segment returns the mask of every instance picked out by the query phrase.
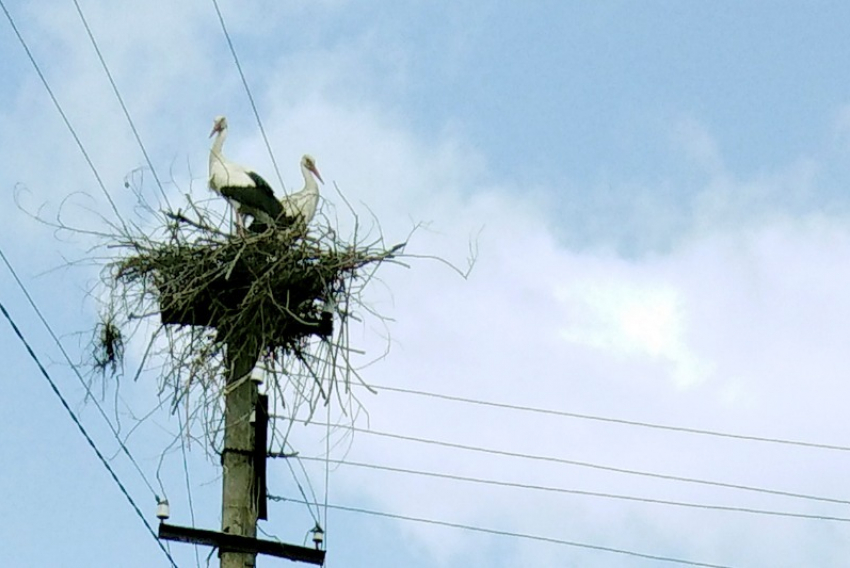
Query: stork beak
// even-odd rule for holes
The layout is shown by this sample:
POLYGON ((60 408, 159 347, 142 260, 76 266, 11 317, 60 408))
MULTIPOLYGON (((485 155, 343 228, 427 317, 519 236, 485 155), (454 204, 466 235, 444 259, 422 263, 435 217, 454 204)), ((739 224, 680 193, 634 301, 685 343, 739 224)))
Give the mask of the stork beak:
POLYGON ((310 169, 316 176, 323 185, 324 183, 322 177, 317 168, 313 167, 310 168, 310 169))
POLYGON ((221 130, 220 124, 218 123, 216 123, 210 133, 209 137, 212 137, 213 135, 221 130))

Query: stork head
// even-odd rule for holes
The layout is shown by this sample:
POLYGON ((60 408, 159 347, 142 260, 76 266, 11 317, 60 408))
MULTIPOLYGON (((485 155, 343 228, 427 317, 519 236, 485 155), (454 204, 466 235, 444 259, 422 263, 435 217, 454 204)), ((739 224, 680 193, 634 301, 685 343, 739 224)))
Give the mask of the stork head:
POLYGON ((222 132, 227 128, 227 119, 223 116, 217 116, 214 120, 214 124, 211 132, 210 137, 217 133, 222 132))
POLYGON ((302 157, 301 164, 302 168, 305 168, 314 174, 318 179, 322 183, 324 183, 322 178, 315 164, 315 160, 310 154, 306 154, 302 157))

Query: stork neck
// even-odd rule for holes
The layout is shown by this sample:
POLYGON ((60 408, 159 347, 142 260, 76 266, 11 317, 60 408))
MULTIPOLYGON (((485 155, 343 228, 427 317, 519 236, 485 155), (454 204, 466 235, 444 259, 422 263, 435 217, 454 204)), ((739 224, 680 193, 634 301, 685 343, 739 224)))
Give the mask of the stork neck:
POLYGON ((318 190, 318 184, 313 173, 309 170, 306 166, 302 165, 301 168, 305 183, 304 191, 310 192, 314 192, 318 190))
POLYGON ((225 128, 218 131, 215 138, 211 149, 211 153, 215 155, 220 158, 223 145, 226 138, 226 128, 225 128))

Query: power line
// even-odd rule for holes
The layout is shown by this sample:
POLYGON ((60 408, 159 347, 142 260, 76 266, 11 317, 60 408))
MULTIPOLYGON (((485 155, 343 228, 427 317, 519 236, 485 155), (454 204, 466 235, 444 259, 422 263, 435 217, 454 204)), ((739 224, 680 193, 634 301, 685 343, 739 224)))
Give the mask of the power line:
MULTIPOLYGON (((325 443, 324 474, 324 530, 327 537, 328 525, 328 510, 327 508, 329 496, 330 454, 331 424, 331 406, 329 403, 326 407, 326 422, 325 443)), ((324 545, 327 546, 327 541, 324 545)))
MULTIPOLYGON (((320 508, 317 505, 315 514, 306 495, 306 493, 298 477, 291 460, 287 459, 286 462, 295 483, 313 520, 318 527, 319 523, 320 508)), ((318 501, 307 473, 300 459, 299 463, 305 476, 306 481, 313 497, 313 502, 318 501)), ((299 460, 297 454, 291 454, 294 459, 299 460)))
POLYGON ((102 464, 106 468, 113 480, 141 520, 152 537, 171 563, 174 568, 179 568, 171 555, 159 539, 151 526, 109 463, 100 451, 59 390, 57 386, 27 341, 4 305, 0 301, 0 310, 6 319, 47 381, 74 423, 77 427, 102 464))
MULTIPOLYGON (((104 410, 97 401, 90 388, 42 313, 5 255, 0 248, 0 256, 33 309, 66 360, 109 427, 116 440, 155 498, 159 499, 158 495, 123 441, 104 410)), ((66 126, 72 135, 114 212, 124 226, 124 221, 86 150, 55 95, 4 3, 0 0, 0 4, 12 28, 66 126)), ((99 50, 76 0, 74 1, 99 55, 99 50)), ((113 81, 113 85, 125 111, 126 109, 113 81)), ((111 76, 101 56, 102 62, 112 83, 111 76)), ((134 127, 134 133, 139 137, 134 127)))
MULTIPOLYGON (((187 457, 186 444, 184 434, 188 437, 188 415, 186 423, 183 422, 182 416, 177 409, 178 421, 180 429, 178 434, 180 438, 182 461, 184 472, 185 485, 187 490, 188 502, 192 527, 196 527, 196 522, 191 485, 190 478, 190 474, 187 457)), ((196 562, 196 567, 200 568, 200 562, 198 544, 193 545, 196 562)))
POLYGON ((752 486, 706 480, 695 478, 635 470, 549 456, 536 455, 500 450, 416 437, 364 429, 352 426, 339 425, 338 428, 376 436, 458 449, 480 453, 570 465, 605 471, 662 479, 755 492, 845 505, 850 505, 850 501, 845 500, 786 491, 761 488, 752 486))
POLYGON ((22 47, 25 51, 31 63, 42 82, 53 103, 63 120, 67 128, 73 137, 85 160, 90 168, 113 211, 126 230, 126 225, 106 187, 80 139, 57 99, 28 46, 18 29, 10 13, 7 9, 3 0, 0 0, 0 6, 5 14, 22 47))
POLYGON ((284 193, 286 193, 285 186, 278 165, 267 136, 255 102, 231 38, 226 26, 225 21, 219 6, 217 0, 211 0, 214 7, 234 61, 238 70, 244 87, 248 97, 264 141, 273 164, 275 171, 284 193))
POLYGON ((71 359, 58 337, 42 313, 38 306, 6 256, 1 246, 0 249, 0 257, 40 321, 64 357, 85 390, 88 398, 92 401, 109 428, 120 447, 155 498, 159 501, 159 496, 135 459, 132 455, 104 410, 98 402, 89 385, 84 379, 77 366, 71 359))
POLYGON ((850 451, 850 446, 845 446, 768 437, 739 434, 686 427, 674 426, 638 421, 534 407, 480 400, 424 391, 376 385, 370 385, 375 389, 406 394, 421 396, 490 407, 572 418, 612 423, 656 429, 735 439, 840 451, 850 451))
POLYGON ((78 0, 73 0, 75 6, 78 14, 110 83, 139 146, 150 169, 156 183, 165 202, 169 209, 171 208, 170 204, 163 186, 158 176, 150 158, 127 108, 99 47, 97 42, 79 3, 78 0))
POLYGON ((838 522, 850 522, 850 518, 757 509, 733 506, 726 506, 674 501, 617 494, 579 490, 556 487, 503 481, 427 471, 407 469, 345 460, 329 460, 323 457, 313 457, 297 456, 302 460, 321 462, 329 461, 330 463, 368 469, 423 476, 495 486, 595 497, 692 508, 763 515, 838 522))
MULTIPOLYGON (((727 565, 711 564, 670 557, 649 554, 617 548, 590 544, 530 534, 481 527, 445 521, 383 512, 339 505, 327 504, 329 508, 342 511, 440 526, 508 537, 517 538, 613 553, 645 559, 709 568, 732 568, 727 565)), ((274 501, 285 502, 302 503, 302 501, 269 494, 268 498, 274 501)))

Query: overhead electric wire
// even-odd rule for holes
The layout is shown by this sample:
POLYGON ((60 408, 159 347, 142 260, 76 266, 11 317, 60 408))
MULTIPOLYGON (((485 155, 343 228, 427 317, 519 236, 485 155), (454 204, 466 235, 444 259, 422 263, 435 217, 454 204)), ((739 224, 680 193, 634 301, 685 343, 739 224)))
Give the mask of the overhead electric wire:
POLYGON ((169 209, 171 208, 167 195, 134 123, 105 60, 81 7, 78 0, 73 0, 75 7, 101 64, 105 72, 138 144, 164 200, 169 209))
POLYGON ((217 0, 211 0, 214 7, 231 53, 248 97, 257 122, 277 176, 283 190, 286 194, 285 186, 275 157, 258 111, 257 107, 246 78, 233 43, 225 23, 223 15, 218 4, 217 0))
MULTIPOLYGON (((536 541, 618 554, 645 559, 708 568, 732 568, 732 566, 700 562, 677 558, 644 553, 618 548, 591 544, 525 533, 494 529, 446 521, 397 514, 339 505, 329 504, 328 507, 335 510, 427 524, 488 534, 536 541)), ((269 494, 268 498, 274 501, 303 503, 299 500, 269 494)))
MULTIPOLYGON (((186 445, 184 437, 184 430, 187 437, 188 435, 188 416, 185 425, 178 409, 178 421, 180 429, 179 433, 181 445, 182 463, 184 471, 184 475, 191 521, 193 529, 196 525, 196 522, 189 469, 187 456, 186 445)), ((196 567, 200 568, 199 548, 197 544, 193 545, 196 562, 196 567)))
POLYGON ((655 429, 751 441, 806 447, 839 451, 850 451, 850 446, 846 446, 786 439, 740 434, 703 429, 668 425, 580 413, 480 400, 463 397, 410 389, 377 385, 369 385, 373 388, 384 391, 401 393, 490 407, 572 418, 620 424, 655 429))
MULTIPOLYGON (((311 502, 307 497, 306 493, 300 481, 292 464, 292 460, 287 459, 286 462, 295 483, 314 522, 319 526, 320 512, 320 507, 316 505, 316 511, 314 512, 310 504, 311 502)), ((296 452, 291 455, 294 459, 298 460, 304 474, 309 488, 313 497, 313 502, 317 502, 318 500, 306 470, 298 457, 296 452)))
POLYGON ((774 516, 826 521, 843 522, 850 522, 850 517, 839 517, 750 508, 734 506, 726 506, 674 501, 618 494, 580 490, 479 478, 435 472, 402 468, 344 460, 328 460, 324 457, 312 457, 298 456, 301 460, 321 462, 328 461, 333 464, 383 471, 474 483, 485 485, 576 495, 604 498, 700 509, 774 516))
POLYGON ((120 447, 157 501, 159 501, 159 496, 143 471, 125 444, 111 420, 92 392, 91 388, 84 378, 48 322, 5 254, 0 246, 0 257, 40 321, 74 373, 85 390, 88 398, 91 400, 106 423, 120 447))
POLYGON ((330 463, 330 446, 331 432, 330 428, 331 424, 331 405, 328 403, 326 411, 325 453, 324 462, 324 504, 324 530, 326 539, 325 546, 327 546, 328 516, 329 485, 330 463))
POLYGON ((172 556, 159 539, 157 535, 107 460, 100 451, 70 406, 20 330, 2 302, 0 302, 0 310, 38 368, 63 406, 78 429, 94 452, 101 463, 108 472, 116 484, 159 547, 171 563, 174 568, 178 568, 172 556))
POLYGON ((34 68, 53 103, 63 120, 67 128, 73 137, 85 160, 93 173, 100 188, 104 194, 113 211, 120 222, 126 229, 126 225, 114 201, 107 190, 98 172, 70 121, 62 108, 41 69, 16 25, 13 18, 2 0, 0 0, 0 6, 5 14, 16 36, 26 53, 29 60, 34 68))
POLYGON ((689 477, 664 474, 603 465, 593 463, 550 456, 534 455, 525 453, 494 449, 403 435, 390 433, 343 425, 337 425, 338 428, 375 436, 414 442, 494 455, 569 465, 619 473, 661 479, 761 493, 801 499, 833 503, 844 505, 850 505, 850 500, 846 500, 780 490, 769 489, 752 486, 707 480, 689 477))

